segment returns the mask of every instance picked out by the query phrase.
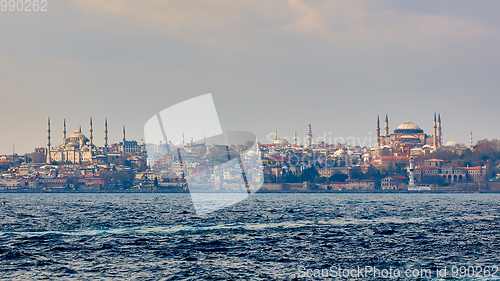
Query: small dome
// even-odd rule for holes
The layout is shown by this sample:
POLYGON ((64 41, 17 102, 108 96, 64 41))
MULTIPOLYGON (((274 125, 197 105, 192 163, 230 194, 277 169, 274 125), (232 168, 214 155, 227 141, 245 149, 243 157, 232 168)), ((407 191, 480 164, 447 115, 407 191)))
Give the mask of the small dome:
POLYGON ((334 157, 338 157, 343 156, 346 154, 345 150, 341 148, 342 149, 337 150, 336 152, 335 150, 334 157))
POLYGON ((454 141, 452 140, 448 142, 447 142, 445 146, 449 146, 452 147, 457 145, 458 144, 454 141))
POLYGON ((283 145, 289 144, 289 142, 285 139, 280 138, 276 140, 275 139, 274 144, 283 145))
POLYGON ((80 145, 75 141, 73 140, 71 141, 65 145, 68 147, 77 147, 80 145))
POLYGON ((408 139, 413 139, 417 138, 411 135, 404 135, 399 138, 408 139))

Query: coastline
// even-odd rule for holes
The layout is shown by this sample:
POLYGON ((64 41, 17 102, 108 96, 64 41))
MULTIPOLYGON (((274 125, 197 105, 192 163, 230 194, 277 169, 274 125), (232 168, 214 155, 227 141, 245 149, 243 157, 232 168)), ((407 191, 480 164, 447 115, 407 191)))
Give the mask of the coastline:
MULTIPOLYGON (((350 194, 348 193, 357 194, 423 194, 421 193, 430 194, 467 194, 482 193, 493 194, 500 193, 500 191, 492 190, 469 191, 465 190, 426 190, 418 191, 396 190, 370 190, 366 191, 354 190, 339 191, 317 190, 309 190, 305 191, 297 190, 269 191, 264 190, 264 191, 259 190, 254 194, 294 194, 298 193, 305 194, 350 194)), ((149 191, 143 190, 139 191, 117 190, 62 190, 7 190, 0 190, 0 193, 30 193, 37 194, 72 193, 78 194, 91 193, 120 193, 135 194, 140 193, 163 194, 167 193, 176 194, 180 193, 189 194, 189 190, 176 190, 160 191, 162 190, 149 191)), ((195 192, 199 193, 215 194, 219 193, 223 194, 230 193, 239 193, 237 192, 213 191, 207 191, 203 192, 195 192)))

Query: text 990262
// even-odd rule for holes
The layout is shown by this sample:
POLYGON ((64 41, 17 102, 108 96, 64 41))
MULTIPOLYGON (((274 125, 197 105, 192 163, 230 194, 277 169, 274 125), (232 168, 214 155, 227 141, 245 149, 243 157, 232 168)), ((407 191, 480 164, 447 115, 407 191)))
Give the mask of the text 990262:
POLYGON ((0 3, 0 11, 5 12, 5 11, 9 11, 14 12, 14 11, 23 12, 30 12, 47 11, 47 7, 48 3, 47 0, 1 0, 0 3))

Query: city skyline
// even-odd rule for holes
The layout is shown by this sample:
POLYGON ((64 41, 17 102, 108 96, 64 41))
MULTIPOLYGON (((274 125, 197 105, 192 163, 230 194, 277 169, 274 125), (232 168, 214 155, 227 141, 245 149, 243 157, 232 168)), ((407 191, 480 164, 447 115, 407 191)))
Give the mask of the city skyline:
MULTIPOLYGON (((344 144, 352 146, 373 147, 377 147, 377 132, 376 128, 364 135, 354 136, 340 136, 331 131, 316 131, 311 121, 305 128, 299 129, 294 129, 291 136, 278 130, 279 127, 275 127, 274 131, 267 133, 260 138, 257 135, 259 143, 266 144, 274 143, 276 135, 280 139, 287 140, 291 145, 297 137, 297 144, 306 146, 308 138, 308 126, 311 125, 314 133, 312 140, 315 145, 323 141, 327 144, 344 144)), ((95 140, 94 143, 97 146, 104 146, 109 138, 108 144, 116 144, 122 142, 123 136, 123 129, 127 128, 127 136, 128 134, 128 128, 124 125, 119 126, 117 131, 116 125, 110 129, 104 125, 108 123, 108 118, 104 116, 103 122, 92 122, 92 135, 95 140), (110 139, 109 134, 114 135, 110 139)), ((68 124, 73 123, 64 117, 60 123, 50 117, 46 117, 50 119, 51 129, 51 147, 55 147, 63 144, 63 136, 76 132, 82 133, 86 136, 89 136, 88 124, 83 125, 83 130, 81 124, 75 126, 74 132, 68 124)), ((469 130, 467 136, 468 142, 459 142, 452 138, 447 138, 446 134, 441 141, 443 145, 450 141, 454 141, 469 147, 471 134, 474 130, 469 130)), ((182 142, 182 138, 185 137, 185 143, 190 143, 191 136, 179 136, 179 138, 169 142, 173 144, 177 144, 182 142)), ((15 150, 16 154, 24 154, 33 152, 35 148, 41 148, 47 146, 40 143, 30 151, 22 152, 15 150)), ((389 126, 389 133, 393 132, 400 124, 394 124, 390 121, 389 126)), ((432 124, 420 126, 426 131, 432 132, 432 124)), ((127 140, 132 140, 143 144, 144 136, 138 139, 134 139, 127 137, 127 140)), ((384 135, 385 125, 382 119, 381 135, 384 135)), ((473 138, 473 144, 480 139, 473 138)), ((96 120, 91 115, 89 120, 96 120)), ((3 153, 3 155, 13 154, 12 153, 3 153)), ((408 122, 415 119, 407 119, 408 122)), ((386 119, 389 114, 385 114, 386 119)), ((12 147, 13 151, 16 148, 12 147)), ((200 140, 194 140, 195 142, 200 140)))

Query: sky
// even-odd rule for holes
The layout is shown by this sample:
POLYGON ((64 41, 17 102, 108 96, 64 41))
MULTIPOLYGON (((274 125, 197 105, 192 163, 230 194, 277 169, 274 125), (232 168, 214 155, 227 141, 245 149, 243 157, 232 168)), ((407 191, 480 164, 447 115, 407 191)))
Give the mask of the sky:
POLYGON ((374 139, 377 114, 383 120, 387 112, 391 131, 409 119, 431 135, 434 112, 442 113, 443 142, 453 141, 468 144, 471 129, 475 140, 500 138, 498 127, 500 38, 500 1, 322 1, 296 0, 282 1, 264 0, 242 1, 218 0, 209 1, 127 0, 48 0, 47 12, 0 11, 0 154, 12 154, 13 143, 17 154, 24 154, 46 145, 47 117, 52 119, 52 147, 62 143, 62 122, 65 117, 69 134, 80 126, 88 136, 89 118, 94 117, 94 144, 103 145, 104 117, 108 118, 109 142, 120 142, 125 124, 128 139, 144 139, 144 123, 157 113, 177 103, 208 93, 212 94, 223 130, 252 131, 263 144, 274 140, 274 130, 281 137, 292 139, 295 129, 300 140, 304 140, 309 121, 315 137, 354 139, 374 139))

